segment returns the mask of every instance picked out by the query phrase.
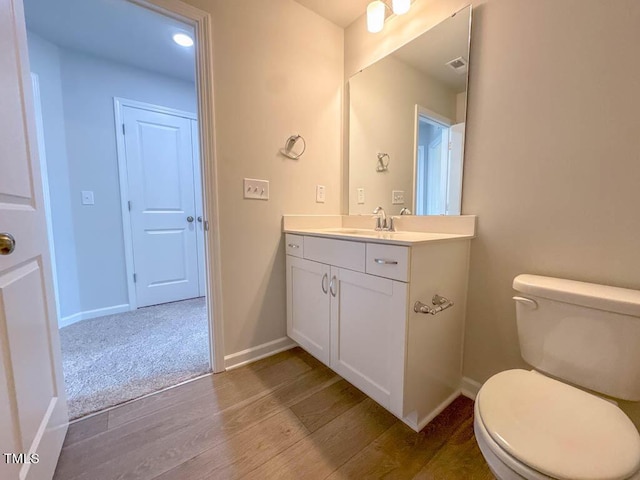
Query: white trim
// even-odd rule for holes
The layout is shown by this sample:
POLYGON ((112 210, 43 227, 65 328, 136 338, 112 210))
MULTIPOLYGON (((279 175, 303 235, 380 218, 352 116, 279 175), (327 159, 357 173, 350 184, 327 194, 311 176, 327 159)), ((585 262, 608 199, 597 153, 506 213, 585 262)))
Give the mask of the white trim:
POLYGON ((227 370, 239 367, 258 360, 295 347, 297 344, 288 337, 283 337, 276 340, 272 341, 244 350, 228 355, 224 357, 225 367, 227 370))
POLYGON ((57 269, 54 241, 52 221, 50 190, 46 157, 44 131, 44 127, 40 89, 40 83, 38 74, 31 72, 31 79, 33 92, 37 142, 38 144, 38 156, 40 161, 43 192, 43 199, 50 253, 54 296, 56 312, 56 320, 60 322, 60 308, 57 269))
POLYGON ((80 321, 126 312, 130 311, 131 309, 129 304, 124 304, 80 312, 59 319, 59 328, 62 328, 71 325, 80 321))
MULTIPOLYGON (((135 310, 138 306, 135 282, 133 280, 133 275, 135 271, 134 260, 133 237, 131 226, 131 214, 128 207, 129 198, 127 160, 126 156, 125 137, 122 130, 122 126, 124 122, 124 114, 123 109, 127 107, 185 118, 192 120, 196 120, 196 115, 192 113, 120 97, 113 97, 116 140, 118 172, 120 189, 121 212, 125 255, 125 266, 129 305, 131 310, 135 310)), ((203 259, 197 258, 200 263, 203 259)))
POLYGON ((466 397, 475 400, 477 394, 482 386, 482 384, 478 382, 467 377, 463 377, 461 383, 461 393, 466 397))
POLYGON ((130 2, 184 22, 194 26, 195 36, 196 68, 196 85, 198 101, 198 114, 201 168, 203 183, 204 218, 209 222, 209 231, 205 233, 205 253, 208 268, 207 303, 209 315, 210 357, 212 368, 215 373, 224 371, 225 360, 224 353, 224 333, 221 254, 220 242, 217 159, 215 153, 215 135, 214 108, 213 21, 210 14, 180 0, 129 0, 130 2))
POLYGON ((407 425, 417 432, 419 432, 423 429, 448 406, 457 398, 459 397, 461 392, 457 390, 444 401, 440 404, 426 416, 420 420, 417 424, 410 420, 406 417, 402 419, 407 425))

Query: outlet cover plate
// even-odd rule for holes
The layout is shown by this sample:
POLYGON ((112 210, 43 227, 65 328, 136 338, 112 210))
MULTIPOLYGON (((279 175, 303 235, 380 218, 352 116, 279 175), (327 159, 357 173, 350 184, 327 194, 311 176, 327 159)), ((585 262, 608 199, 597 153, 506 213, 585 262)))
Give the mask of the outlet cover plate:
POLYGON ((246 199, 269 200, 269 181, 265 180, 246 178, 244 178, 243 183, 243 197, 246 199))
POLYGON ((405 203, 404 200, 404 191, 397 190, 393 190, 392 193, 392 204, 397 205, 401 205, 405 203))
POLYGON ((326 194, 325 187, 324 185, 316 185, 316 203, 325 203, 326 194))
POLYGON ((365 189, 363 188, 358 188, 357 191, 357 204, 365 204, 365 189))

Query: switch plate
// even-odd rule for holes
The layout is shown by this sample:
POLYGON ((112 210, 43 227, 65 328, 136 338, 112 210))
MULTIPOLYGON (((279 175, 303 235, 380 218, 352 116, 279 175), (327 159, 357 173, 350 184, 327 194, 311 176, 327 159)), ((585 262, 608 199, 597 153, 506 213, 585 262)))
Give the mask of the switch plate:
POLYGON ((94 205, 94 192, 92 191, 83 191, 81 192, 82 204, 85 205, 94 205))
POLYGON ((269 200, 269 181, 265 180, 246 178, 244 178, 243 185, 243 198, 248 199, 269 200))
POLYGON ((404 200, 404 191, 397 190, 393 190, 392 193, 392 204, 396 205, 400 205, 405 203, 404 200))
POLYGON ((364 204, 365 202, 365 192, 364 188, 358 188, 357 191, 357 204, 364 204))
POLYGON ((326 198, 325 190, 325 186, 323 185, 316 185, 316 203, 325 203, 325 196, 326 198))

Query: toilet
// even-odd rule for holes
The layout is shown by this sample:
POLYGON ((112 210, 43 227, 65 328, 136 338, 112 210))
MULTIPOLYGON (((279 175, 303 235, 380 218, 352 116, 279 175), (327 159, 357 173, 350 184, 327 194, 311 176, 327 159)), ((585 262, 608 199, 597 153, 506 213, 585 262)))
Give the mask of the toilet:
POLYGON ((640 401, 640 291, 533 275, 519 275, 514 280, 517 326, 522 357, 534 370, 515 369, 501 372, 488 379, 479 391, 475 403, 474 432, 480 449, 494 475, 500 480, 521 479, 610 480, 640 479, 640 436, 635 426, 614 400, 640 401))

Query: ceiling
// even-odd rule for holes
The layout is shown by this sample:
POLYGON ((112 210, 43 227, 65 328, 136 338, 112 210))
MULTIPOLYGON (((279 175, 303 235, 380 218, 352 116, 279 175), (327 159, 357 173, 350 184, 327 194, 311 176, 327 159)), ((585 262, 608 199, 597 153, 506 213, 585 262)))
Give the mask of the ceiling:
POLYGON ((172 39, 173 34, 183 32, 193 36, 193 27, 123 0, 24 0, 25 14, 28 29, 57 45, 108 59, 190 82, 194 82, 195 72, 195 55, 193 47, 186 48, 178 46, 172 39))
POLYGON ((417 38, 395 51, 392 55, 419 70, 435 78, 457 93, 466 90, 467 74, 461 75, 450 68, 446 63, 461 56, 468 62, 470 8, 468 7, 452 17, 445 20, 417 38))
POLYGON ((367 5, 373 0, 294 0, 298 3, 306 7, 340 27, 345 28, 359 17, 365 14, 367 5))

